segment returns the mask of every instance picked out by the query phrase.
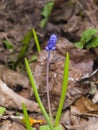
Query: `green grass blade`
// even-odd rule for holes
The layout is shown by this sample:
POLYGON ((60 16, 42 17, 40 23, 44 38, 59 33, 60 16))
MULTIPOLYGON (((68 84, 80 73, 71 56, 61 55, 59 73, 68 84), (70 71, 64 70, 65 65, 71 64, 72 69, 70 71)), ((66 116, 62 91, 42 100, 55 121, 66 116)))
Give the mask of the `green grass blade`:
POLYGON ((31 39, 32 39, 33 35, 32 34, 32 30, 30 30, 30 32, 29 30, 23 39, 22 42, 22 46, 19 53, 16 61, 13 66, 14 70, 20 63, 21 65, 21 63, 25 56, 27 52, 28 47, 31 39))
POLYGON ((27 129, 27 130, 35 130, 33 128, 31 129, 31 125, 30 124, 28 115, 25 104, 23 102, 22 107, 24 115, 25 122, 27 129))
POLYGON ((33 28, 32 30, 35 42, 37 49, 37 50, 40 54, 40 50, 41 51, 39 42, 35 29, 33 28))
POLYGON ((43 114, 51 130, 53 130, 53 125, 52 127, 51 121, 43 105, 39 96, 35 82, 34 77, 33 76, 28 62, 26 58, 25 60, 25 63, 27 72, 30 80, 33 91, 35 95, 36 99, 43 114))
POLYGON ((33 37, 31 29, 29 32, 27 32, 26 36, 23 38, 22 43, 22 47, 18 56, 18 61, 22 59, 24 57, 30 42, 31 38, 33 37))
POLYGON ((55 127, 59 125, 59 121, 60 121, 61 114, 63 107, 64 102, 66 95, 68 83, 68 79, 69 65, 69 55, 67 52, 66 57, 66 58, 64 66, 64 75, 63 79, 62 90, 60 102, 59 107, 57 112, 55 121, 54 125, 55 127))
POLYGON ((8 40, 10 39, 7 39, 3 41, 3 43, 6 49, 13 49, 13 44, 8 40))

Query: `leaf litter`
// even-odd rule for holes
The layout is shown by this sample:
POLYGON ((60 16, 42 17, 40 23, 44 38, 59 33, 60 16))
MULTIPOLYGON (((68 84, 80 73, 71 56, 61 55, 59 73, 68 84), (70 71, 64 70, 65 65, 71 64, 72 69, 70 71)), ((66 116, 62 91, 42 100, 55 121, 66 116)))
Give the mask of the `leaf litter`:
MULTIPOLYGON (((90 27, 94 27, 98 30, 97 9, 97 5, 92 0, 88 0, 88 2, 82 1, 74 2, 70 0, 65 2, 63 0, 59 1, 60 0, 56 1, 51 15, 45 29, 39 31, 44 35, 56 32, 60 37, 58 38, 57 47, 56 51, 52 52, 50 59, 49 84, 52 111, 54 116, 58 107, 61 91, 63 72, 65 55, 68 51, 70 55, 70 60, 69 79, 67 95, 65 101, 63 109, 61 121, 60 123, 64 126, 64 130, 68 129, 69 130, 73 129, 74 130, 97 130, 98 126, 98 104, 97 106, 98 100, 98 93, 97 89, 98 83, 97 78, 98 80, 98 72, 94 73, 94 67, 98 69, 98 49, 97 47, 90 50, 88 49, 76 49, 72 43, 78 41, 83 31, 90 27), (84 76, 89 75, 86 77, 84 76)), ((27 15, 34 25, 38 24, 35 21, 40 22, 41 16, 39 15, 41 9, 45 3, 40 0, 36 1, 29 0, 28 2, 15 0, 15 2, 11 1, 1 1, 0 9, 1 13, 0 14, 2 18, 0 21, 0 25, 1 29, 0 34, 0 59, 1 63, 7 63, 11 61, 15 61, 19 51, 21 41, 32 25, 28 23, 27 17, 24 16, 27 15), (13 50, 6 50, 2 44, 5 34, 9 40, 13 43, 13 50), (33 6, 34 8, 34 13, 31 13, 33 6), (9 15, 5 15, 7 10, 9 15), (13 4, 13 7, 10 5, 13 4), (5 22, 5 24, 2 23, 5 22)), ((16 114, 16 110, 20 112, 21 108, 21 103, 24 101, 27 108, 32 114, 32 117, 36 119, 43 119, 43 117, 40 113, 38 106, 35 100, 32 91, 32 97, 30 94, 30 85, 27 76, 23 73, 14 71, 4 66, 0 68, 0 106, 3 106, 9 109, 7 114, 10 118, 10 111, 14 111, 16 114), (15 91, 17 85, 21 86, 23 90, 15 91)), ((38 56, 37 61, 30 64, 32 71, 34 75, 39 93, 44 105, 48 111, 47 105, 46 94, 46 71, 47 53, 45 50, 41 50, 40 54, 38 56)), ((26 128, 18 122, 12 119, 8 118, 4 120, 2 115, 2 119, 0 116, 0 130, 10 129, 15 130, 19 129, 23 130, 26 128)), ((30 44, 30 55, 34 53, 32 49, 34 47, 30 44)), ((45 41, 46 39, 42 40, 45 41)))

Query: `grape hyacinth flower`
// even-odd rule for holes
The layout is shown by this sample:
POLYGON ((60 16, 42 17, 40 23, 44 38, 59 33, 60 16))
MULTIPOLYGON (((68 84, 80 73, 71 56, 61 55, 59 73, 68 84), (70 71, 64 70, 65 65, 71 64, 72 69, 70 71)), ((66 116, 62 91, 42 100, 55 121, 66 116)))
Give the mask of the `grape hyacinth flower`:
POLYGON ((56 49, 57 36, 54 34, 53 33, 50 37, 49 42, 48 40, 48 44, 45 48, 46 51, 48 51, 47 66, 46 78, 46 82, 47 96, 47 100, 48 104, 49 114, 51 121, 52 125, 53 124, 52 117, 52 115, 50 103, 49 89, 49 75, 48 77, 49 69, 49 62, 50 56, 50 52, 56 49))
POLYGON ((55 50, 56 47, 57 37, 55 34, 52 34, 50 37, 49 42, 48 40, 48 45, 44 48, 48 51, 53 50, 55 50))

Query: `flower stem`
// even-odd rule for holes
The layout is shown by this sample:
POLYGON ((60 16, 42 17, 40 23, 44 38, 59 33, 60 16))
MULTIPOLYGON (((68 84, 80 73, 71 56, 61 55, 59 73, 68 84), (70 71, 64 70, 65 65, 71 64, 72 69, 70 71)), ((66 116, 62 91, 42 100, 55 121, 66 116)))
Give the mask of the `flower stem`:
POLYGON ((51 120, 51 124, 53 124, 52 117, 51 107, 50 102, 49 89, 49 65, 50 53, 50 49, 48 52, 47 65, 46 79, 46 84, 47 98, 48 106, 50 119, 51 120))

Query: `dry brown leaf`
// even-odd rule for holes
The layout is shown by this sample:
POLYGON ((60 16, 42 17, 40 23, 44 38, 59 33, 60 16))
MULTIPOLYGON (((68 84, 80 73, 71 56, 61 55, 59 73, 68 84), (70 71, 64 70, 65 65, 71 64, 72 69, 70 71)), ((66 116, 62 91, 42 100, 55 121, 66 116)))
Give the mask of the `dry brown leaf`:
POLYGON ((74 128, 76 130, 97 130, 98 126, 97 123, 98 125, 98 115, 97 117, 92 114, 93 115, 81 115, 79 109, 77 107, 73 106, 71 106, 71 123, 73 124, 68 127, 70 128, 74 128))
POLYGON ((32 112, 32 111, 39 112, 40 112, 40 111, 39 107, 37 103, 33 101, 31 101, 17 94, 13 91, 1 80, 0 81, 0 105, 5 107, 10 108, 18 109, 22 110, 22 103, 24 103, 26 105, 27 109, 28 110, 32 112))
POLYGON ((82 97, 78 99, 74 104, 70 106, 70 110, 68 110, 64 112, 63 112, 62 116, 62 120, 61 120, 64 126, 69 129, 80 130, 97 130, 98 126, 97 123, 98 125, 98 105, 96 105, 89 100, 89 99, 85 97, 82 97))
POLYGON ((97 114, 98 114, 98 105, 93 103, 91 100, 85 97, 82 97, 78 99, 74 104, 74 105, 78 110, 79 112, 83 114, 84 113, 89 113, 94 114, 92 113, 97 114))
POLYGON ((93 65, 93 59, 91 55, 88 50, 79 49, 75 48, 73 44, 69 41, 66 39, 62 38, 58 41, 57 48, 58 53, 59 53, 65 56, 67 51, 68 52, 69 52, 71 63, 71 69, 72 67, 78 69, 76 70, 81 70, 82 73, 91 73, 93 68, 92 69, 93 65))
POLYGON ((89 118, 89 120, 85 126, 84 130, 98 130, 98 118, 92 117, 93 118, 89 118))
POLYGON ((23 74, 10 69, 2 65, 0 65, 0 79, 2 79, 7 85, 13 89, 17 86, 19 85, 24 88, 29 88, 30 87, 29 83, 29 79, 23 74))
POLYGON ((3 120, 1 124, 0 122, 0 130, 26 130, 26 128, 21 125, 20 124, 15 122, 15 121, 8 120, 4 120, 4 122, 3 120))
POLYGON ((62 124, 71 125, 71 119, 70 114, 71 114, 69 109, 63 112, 61 117, 61 121, 60 121, 62 124))
POLYGON ((76 87, 76 85, 75 87, 76 83, 73 88, 70 88, 68 89, 66 98, 63 109, 64 110, 72 104, 74 103, 72 102, 74 102, 80 97, 83 95, 84 95, 88 92, 83 90, 84 89, 79 88, 79 86, 76 87), (84 91, 84 92, 83 93, 83 91, 84 91))

